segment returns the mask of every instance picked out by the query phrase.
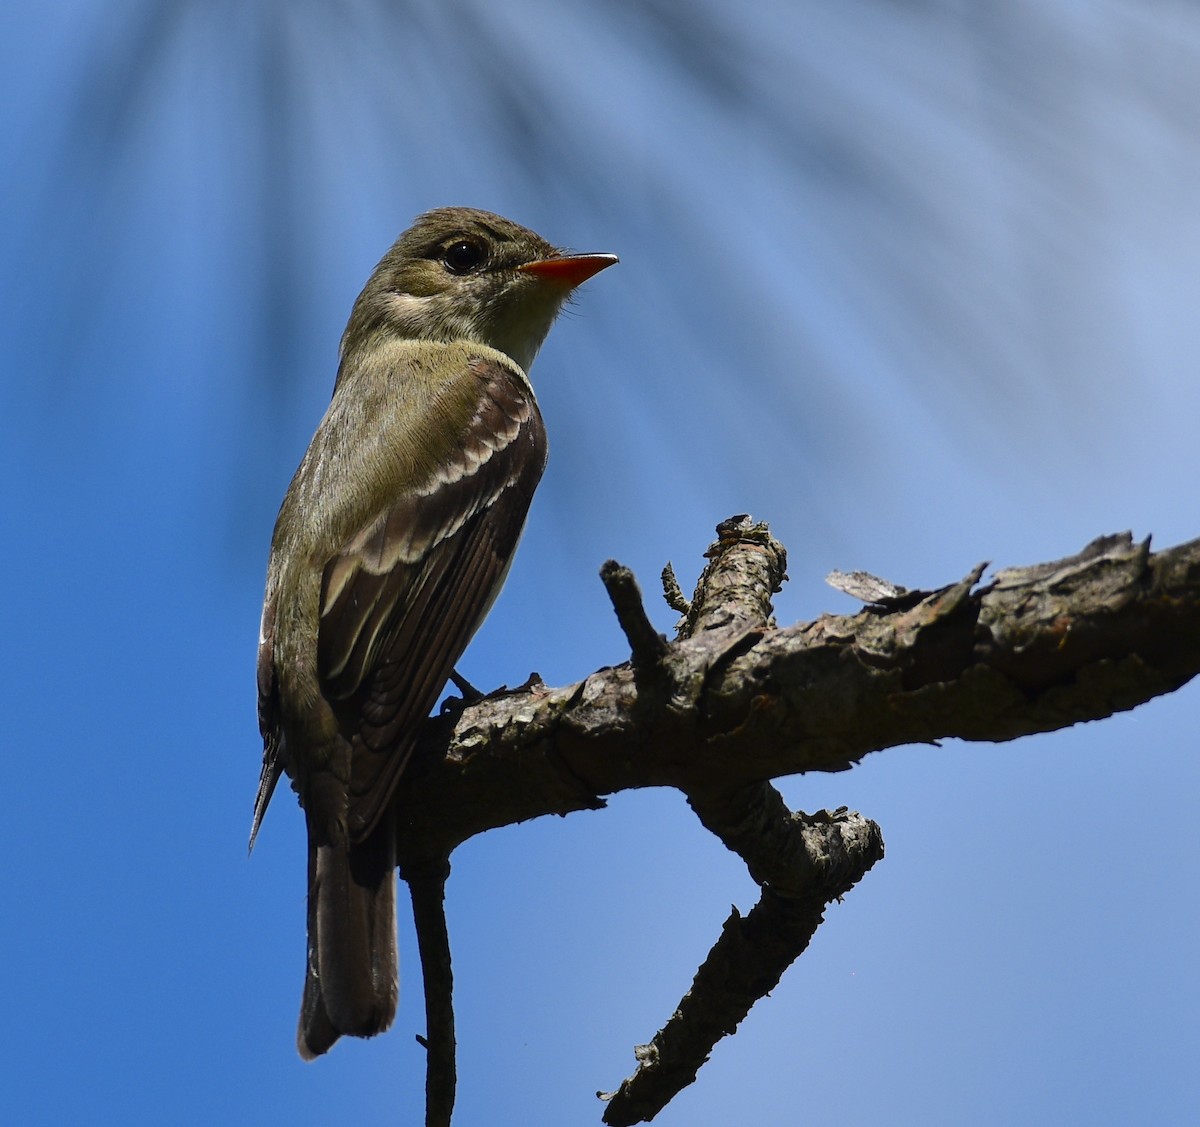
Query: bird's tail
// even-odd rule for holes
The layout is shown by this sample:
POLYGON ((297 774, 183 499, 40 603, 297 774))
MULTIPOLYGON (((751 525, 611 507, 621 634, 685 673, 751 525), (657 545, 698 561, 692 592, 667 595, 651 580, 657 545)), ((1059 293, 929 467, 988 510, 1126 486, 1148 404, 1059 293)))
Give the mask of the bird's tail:
POLYGON ((326 1052, 341 1035, 368 1037, 388 1029, 394 1017, 398 998, 398 970, 394 831, 386 817, 361 843, 328 844, 319 838, 309 820, 308 960, 298 1031, 298 1049, 303 1059, 312 1059, 326 1052))

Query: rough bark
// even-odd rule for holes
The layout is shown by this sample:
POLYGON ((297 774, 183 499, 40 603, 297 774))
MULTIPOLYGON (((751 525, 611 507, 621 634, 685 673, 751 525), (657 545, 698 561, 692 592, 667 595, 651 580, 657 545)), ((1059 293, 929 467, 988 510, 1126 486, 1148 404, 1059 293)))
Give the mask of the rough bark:
POLYGON ((598 670, 581 682, 554 689, 535 681, 521 690, 483 698, 431 722, 400 794, 402 856, 439 858, 476 833, 538 816, 599 807, 605 795, 640 786, 673 786, 689 793, 710 783, 728 788, 803 772, 846 770, 872 751, 950 737, 998 742, 1108 716, 1180 687, 1200 670, 1200 540, 1155 553, 1126 535, 1099 538, 1074 557, 1033 567, 1005 569, 981 585, 977 567, 958 583, 868 607, 856 615, 827 615, 780 629, 764 621, 763 590, 769 591, 768 567, 783 573, 783 549, 762 532, 719 541, 691 613, 698 627, 669 645, 640 676, 633 662, 598 670))
POLYGON ((874 822, 845 810, 808 815, 787 810, 769 780, 804 771, 844 771, 874 750, 950 737, 998 742, 1108 716, 1180 687, 1200 670, 1200 540, 1156 553, 1126 534, 1099 538, 1067 560, 998 572, 984 584, 982 564, 956 583, 930 591, 907 591, 865 575, 838 576, 836 584, 871 601, 862 612, 779 628, 771 619, 771 597, 785 578, 786 553, 765 527, 740 516, 722 524, 692 601, 685 602, 668 570, 663 577, 669 603, 686 612, 670 644, 651 627, 631 572, 610 561, 601 574, 631 648, 631 660, 564 687, 548 688, 539 681, 450 709, 430 725, 397 795, 400 867, 435 866, 473 834, 545 814, 601 807, 607 794, 634 787, 671 786, 682 791, 703 823, 744 859, 763 894, 749 915, 732 914, 680 1006, 651 1044, 637 1048, 638 1070, 606 1099, 606 1124, 645 1122, 693 1078, 715 1041, 732 1030, 809 942, 827 903, 850 889, 883 853, 882 835, 874 822))

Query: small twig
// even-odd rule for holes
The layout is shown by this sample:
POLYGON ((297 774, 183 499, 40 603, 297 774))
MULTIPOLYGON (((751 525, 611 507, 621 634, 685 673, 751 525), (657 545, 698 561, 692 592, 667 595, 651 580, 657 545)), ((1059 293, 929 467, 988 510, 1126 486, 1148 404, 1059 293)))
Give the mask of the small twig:
POLYGON ((423 974, 428 1036, 416 1039, 427 1048, 426 1127, 450 1127, 456 1091, 455 1037, 453 1005, 453 978, 444 904, 445 885, 450 869, 448 861, 444 859, 440 864, 406 867, 401 872, 409 887, 413 906, 415 926, 423 974))
POLYGON ((685 616, 689 614, 691 609, 691 602, 684 596, 674 571, 672 563, 668 561, 662 570, 661 576, 664 598, 670 608, 685 616))
POLYGON ((631 647, 631 662, 636 674, 659 669, 668 649, 667 641, 654 627, 647 616, 636 580, 630 569, 610 559, 603 564, 600 570, 600 577, 607 590, 619 623, 631 647))

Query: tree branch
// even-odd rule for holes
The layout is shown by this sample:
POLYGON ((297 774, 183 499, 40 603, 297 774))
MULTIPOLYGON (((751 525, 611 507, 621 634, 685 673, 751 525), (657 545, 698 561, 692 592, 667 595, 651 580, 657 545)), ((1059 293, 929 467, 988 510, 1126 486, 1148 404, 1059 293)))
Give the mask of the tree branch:
POLYGON ((632 667, 636 675, 654 677, 658 675, 668 647, 665 638, 655 630, 645 611, 637 584, 631 570, 609 559, 600 569, 600 577, 608 592, 619 622, 630 646, 632 667))
MULTIPOLYGON (((719 937, 670 1020, 648 1044, 635 1048, 639 1068, 612 1094, 597 1093, 608 1102, 603 1118, 610 1127, 625 1127, 652 1119, 681 1088, 691 1083, 719 1039, 733 1033, 755 1003, 777 985, 784 971, 805 949, 823 918, 825 904, 847 892, 884 853, 880 828, 857 814, 821 812, 813 817, 788 810, 777 790, 766 782, 744 785, 710 784, 690 790, 687 800, 703 824, 746 862, 750 875, 763 889, 758 903, 745 918, 734 908, 719 937)), ((678 630, 681 638, 705 634, 735 642, 758 637, 772 622, 771 597, 785 577, 786 553, 765 527, 741 515, 718 526, 719 539, 706 554, 709 560, 678 630)), ((668 602, 675 595, 664 573, 668 602)))
POLYGON ((456 1045, 453 1006, 453 982, 451 958, 444 906, 445 885, 450 869, 448 861, 442 859, 436 862, 401 865, 401 875, 408 885, 413 906, 415 928, 422 967, 426 1012, 426 1038, 418 1038, 427 1051, 426 1074, 426 1127, 450 1127, 456 1091, 456 1045))
POLYGON ((768 780, 804 771, 843 771, 874 750, 949 737, 1001 741, 1111 715, 1173 690, 1200 672, 1200 540, 1155 554, 1127 534, 1099 538, 1075 556, 1048 564, 1003 570, 981 586, 982 564, 956 583, 931 591, 908 591, 859 572, 836 580, 871 603, 861 612, 778 629, 771 618, 771 596, 785 579, 786 553, 763 526, 738 516, 721 524, 691 602, 684 600, 668 564, 663 577, 669 603, 685 614, 670 645, 651 627, 631 572, 610 560, 601 573, 632 651, 632 662, 598 671, 579 683, 554 690, 534 681, 522 689, 460 704, 430 723, 399 787, 397 835, 402 868, 449 852, 474 834, 536 816, 604 806, 603 795, 638 786, 672 786, 682 791, 703 824, 743 858, 762 891, 758 904, 744 917, 734 911, 677 1010, 649 1045, 638 1048, 639 1068, 608 1100, 603 1119, 612 1126, 648 1120, 694 1077, 717 1040, 731 1032, 807 945, 830 901, 846 893, 883 854, 882 835, 874 822, 844 810, 811 814, 789 812, 768 780))
POLYGON ((762 572, 744 572, 752 555, 775 556, 776 549, 750 538, 710 561, 689 616, 694 632, 670 644, 661 659, 667 679, 642 697, 630 663, 599 670, 577 684, 485 698, 431 721, 401 783, 401 855, 444 854, 476 833, 543 815, 603 806, 602 796, 638 786, 673 786, 689 794, 707 787, 734 787, 803 772, 846 770, 871 751, 951 737, 999 742, 1104 717, 1174 690, 1200 672, 1200 540, 1154 554, 1124 535, 1096 540, 1076 556, 1036 567, 1005 569, 981 587, 976 569, 959 582, 931 592, 910 592, 900 607, 872 606, 854 615, 833 615, 783 628, 763 625, 762 572), (724 608, 705 589, 738 600, 724 608))
POLYGON ((807 815, 788 811, 776 789, 767 784, 757 784, 706 803, 689 800, 704 824, 747 860, 752 874, 763 887, 759 901, 745 918, 734 907, 720 935, 676 1011, 650 1044, 635 1048, 639 1068, 608 1099, 602 1120, 611 1127, 625 1127, 651 1119, 682 1088, 692 1082, 718 1040, 733 1033, 753 1005, 777 985, 784 971, 805 949, 823 919, 824 905, 846 893, 883 854, 883 841, 877 824, 844 810, 807 815))

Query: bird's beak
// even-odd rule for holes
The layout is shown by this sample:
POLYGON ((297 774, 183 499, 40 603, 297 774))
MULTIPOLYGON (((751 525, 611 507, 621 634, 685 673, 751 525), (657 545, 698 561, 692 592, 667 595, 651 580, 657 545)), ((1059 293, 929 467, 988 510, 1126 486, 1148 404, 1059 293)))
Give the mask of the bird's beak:
POLYGON ((542 279, 573 289, 602 270, 618 262, 618 256, 610 254, 576 254, 539 260, 524 264, 517 268, 521 271, 532 274, 542 279))

